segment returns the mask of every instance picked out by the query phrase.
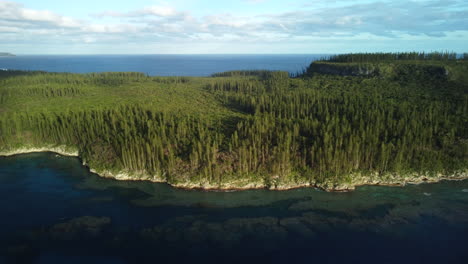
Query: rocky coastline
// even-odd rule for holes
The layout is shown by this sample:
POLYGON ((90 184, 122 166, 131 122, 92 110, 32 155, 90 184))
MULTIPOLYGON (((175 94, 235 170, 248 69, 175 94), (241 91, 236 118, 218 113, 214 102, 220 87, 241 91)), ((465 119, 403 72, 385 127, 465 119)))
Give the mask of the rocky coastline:
MULTIPOLYGON (((315 188, 330 192, 342 192, 353 191, 359 186, 369 185, 392 186, 403 186, 410 184, 435 183, 444 180, 463 180, 468 179, 468 169, 451 175, 435 174, 429 174, 425 175, 419 174, 411 174, 403 176, 399 175, 391 174, 380 176, 377 173, 369 175, 357 174, 349 176, 350 181, 341 183, 335 183, 331 181, 327 181, 318 183, 310 182, 304 180, 299 182, 278 182, 267 186, 263 180, 256 180, 242 179, 219 183, 211 183, 207 181, 199 182, 185 181, 187 182, 168 182, 161 177, 153 176, 143 173, 134 173, 121 171, 116 173, 107 170, 99 171, 89 167, 86 162, 82 161, 83 165, 88 167, 90 171, 102 177, 125 181, 139 181, 143 180, 160 183, 166 183, 176 188, 205 191, 236 191, 256 189, 265 189, 281 191, 309 187, 315 188)), ((23 147, 12 150, 4 151, 0 151, 0 157, 5 156, 11 156, 30 153, 45 152, 52 152, 64 156, 70 156, 79 157, 79 150, 64 146, 45 146, 41 147, 23 147)))

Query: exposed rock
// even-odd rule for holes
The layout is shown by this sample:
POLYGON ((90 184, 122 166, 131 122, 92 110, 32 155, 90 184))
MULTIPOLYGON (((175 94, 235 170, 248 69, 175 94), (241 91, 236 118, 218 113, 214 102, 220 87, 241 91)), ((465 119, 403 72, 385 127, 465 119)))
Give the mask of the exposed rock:
MULTIPOLYGON (((348 181, 340 182, 334 182, 329 179, 323 182, 309 182, 305 180, 285 180, 279 178, 275 179, 275 185, 268 186, 263 179, 258 178, 254 179, 247 179, 249 178, 227 180, 223 182, 209 182, 205 180, 201 182, 187 181, 171 182, 167 182, 165 178, 160 175, 150 175, 143 171, 123 171, 113 172, 106 170, 96 170, 90 167, 90 171, 104 177, 118 180, 133 181, 139 181, 143 180, 155 182, 164 182, 178 188, 223 191, 257 189, 284 190, 306 187, 315 187, 327 191, 353 191, 357 186, 368 185, 403 186, 409 184, 433 183, 443 180, 461 180, 468 179, 468 170, 456 172, 451 175, 433 174, 428 173, 401 175, 390 174, 381 175, 377 173, 372 173, 368 175, 364 175, 360 173, 356 173, 348 176, 348 181)), ((0 156, 9 156, 19 154, 35 152, 54 152, 68 156, 78 156, 78 151, 65 146, 51 146, 49 147, 24 147, 16 150, 0 151, 0 156)), ((84 160, 83 165, 88 164, 84 160)))
POLYGON ((12 150, 0 151, 0 156, 11 156, 21 154, 40 152, 52 152, 57 153, 63 156, 79 156, 78 150, 66 146, 62 146, 48 145, 50 146, 34 147, 30 147, 26 146, 16 149, 12 150))
POLYGON ((379 75, 379 68, 369 64, 363 65, 337 64, 339 63, 327 63, 315 62, 311 64, 309 71, 310 74, 316 73, 333 75, 346 76, 375 76, 379 75))
POLYGON ((444 66, 436 65, 413 63, 339 63, 319 61, 314 61, 307 70, 307 75, 312 75, 316 73, 321 74, 345 76, 355 76, 374 77, 396 79, 412 80, 429 79, 439 79, 446 80, 451 72, 444 66))

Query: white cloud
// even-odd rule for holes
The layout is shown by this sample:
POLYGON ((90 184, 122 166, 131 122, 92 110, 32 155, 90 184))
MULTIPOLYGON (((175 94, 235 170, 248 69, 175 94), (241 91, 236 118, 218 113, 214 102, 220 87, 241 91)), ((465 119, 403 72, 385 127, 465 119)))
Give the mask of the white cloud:
POLYGON ((8 1, 0 1, 0 22, 7 21, 11 23, 15 23, 19 25, 23 25, 27 24, 35 26, 50 27, 68 27, 72 28, 79 27, 82 22, 76 19, 71 18, 59 15, 46 10, 38 10, 28 9, 17 3, 8 1))
POLYGON ((91 24, 86 26, 81 27, 81 31, 88 33, 135 33, 140 31, 140 29, 136 26, 124 24, 113 25, 95 24, 91 24))
POLYGON ((314 40, 336 40, 367 39, 371 41, 379 41, 383 38, 389 40, 414 40, 441 39, 448 35, 453 39, 466 39, 468 30, 468 3, 462 0, 396 1, 383 0, 379 1, 370 0, 361 4, 349 0, 337 1, 340 5, 309 6, 297 11, 272 14, 264 14, 260 12, 255 16, 246 16, 230 13, 213 13, 198 17, 185 10, 178 10, 168 5, 156 5, 125 12, 109 10, 93 15, 94 20, 73 18, 45 10, 34 10, 14 2, 0 0, 0 44, 29 42, 38 43, 71 43, 106 44, 139 43, 143 44, 160 43, 191 42, 196 41, 200 44, 204 42, 269 43, 277 42, 290 43, 297 41, 305 43, 314 40))
POLYGON ((0 26, 0 33, 16 33, 21 32, 22 29, 17 27, 5 26, 0 26))
POLYGON ((166 18, 171 17, 184 17, 186 14, 186 12, 180 12, 169 6, 161 6, 153 5, 136 10, 127 12, 120 12, 109 10, 95 14, 92 16, 101 18, 106 17, 114 17, 129 18, 145 16, 153 16, 166 18))
POLYGON ((142 10, 141 14, 149 15, 153 15, 157 16, 166 17, 174 16, 178 14, 178 12, 174 9, 170 7, 162 6, 149 6, 151 7, 147 7, 142 10))
POLYGON ((266 0, 243 0, 250 3, 254 3, 254 4, 266 2, 266 0))

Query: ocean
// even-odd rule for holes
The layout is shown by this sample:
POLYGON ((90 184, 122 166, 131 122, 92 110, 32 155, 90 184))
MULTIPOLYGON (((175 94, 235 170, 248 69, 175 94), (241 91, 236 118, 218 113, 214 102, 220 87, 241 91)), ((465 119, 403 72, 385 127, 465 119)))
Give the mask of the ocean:
POLYGON ((0 158, 0 263, 185 263, 425 263, 466 263, 468 256, 468 181, 449 181, 433 184, 410 185, 403 187, 363 186, 352 192, 342 193, 331 193, 309 188, 281 191, 253 190, 234 192, 208 192, 177 189, 161 183, 116 180, 102 178, 83 167, 78 158, 60 156, 53 153, 34 153, 0 158))
POLYGON ((78 73, 101 72, 141 72, 153 76, 208 76, 214 73, 233 70, 276 70, 287 71, 293 74, 300 72, 308 66, 313 61, 327 56, 320 54, 299 55, 297 54, 286 54, 284 55, 22 55, 14 57, 0 57, 0 69, 25 70, 37 70, 53 72, 67 72, 78 73))

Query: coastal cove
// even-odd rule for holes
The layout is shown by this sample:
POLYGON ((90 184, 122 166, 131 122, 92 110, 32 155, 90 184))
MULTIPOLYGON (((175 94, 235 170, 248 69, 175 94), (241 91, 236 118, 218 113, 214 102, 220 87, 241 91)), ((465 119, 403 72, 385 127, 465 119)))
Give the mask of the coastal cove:
MULTIPOLYGON (((274 191, 283 191, 300 188, 316 188, 330 192, 340 192, 353 191, 359 186, 369 185, 382 186, 400 186, 430 183, 436 183, 444 180, 453 181, 468 180, 468 172, 461 172, 450 175, 444 175, 440 174, 434 175, 429 175, 413 174, 402 176, 391 175, 384 177, 376 175, 374 176, 350 175, 351 182, 347 183, 336 184, 329 182, 322 183, 300 182, 295 182, 279 183, 273 186, 268 186, 262 181, 251 182, 245 181, 224 182, 220 183, 198 182, 183 182, 171 183, 155 176, 142 174, 132 174, 128 172, 120 172, 98 171, 90 167, 80 159, 83 165, 88 167, 89 171, 96 174, 101 177, 124 181, 147 181, 157 183, 166 183, 173 187, 182 189, 206 191, 237 191, 257 189, 266 189, 274 191)), ((79 152, 72 147, 62 146, 45 146, 41 147, 24 147, 9 151, 0 152, 0 157, 5 157, 17 155, 33 153, 50 152, 65 156, 79 157, 79 152)))
POLYGON ((75 157, 63 156, 51 152, 23 154, 0 158, 0 205, 4 214, 0 221, 0 263, 110 263, 154 263, 155 258, 162 261, 189 261, 193 263, 213 263, 224 257, 232 261, 267 261, 271 263, 303 263, 309 261, 312 253, 315 258, 325 259, 330 263, 354 262, 375 263, 376 258, 386 263, 441 263, 463 263, 467 256, 466 252, 468 215, 468 181, 444 181, 433 184, 408 185, 404 187, 362 186, 352 192, 332 193, 310 188, 301 188, 279 192, 267 190, 248 190, 236 192, 206 192, 174 188, 166 184, 143 181, 120 181, 102 178, 92 173, 75 157))

